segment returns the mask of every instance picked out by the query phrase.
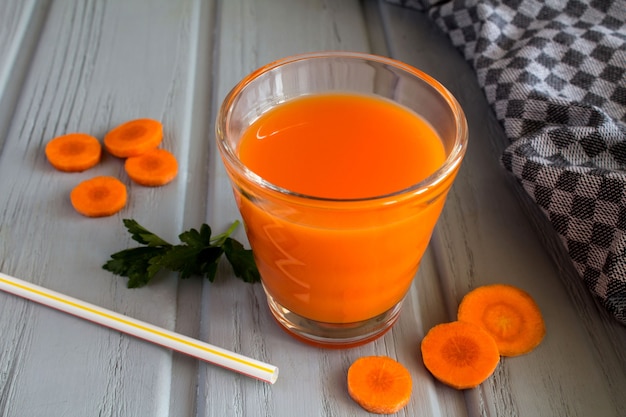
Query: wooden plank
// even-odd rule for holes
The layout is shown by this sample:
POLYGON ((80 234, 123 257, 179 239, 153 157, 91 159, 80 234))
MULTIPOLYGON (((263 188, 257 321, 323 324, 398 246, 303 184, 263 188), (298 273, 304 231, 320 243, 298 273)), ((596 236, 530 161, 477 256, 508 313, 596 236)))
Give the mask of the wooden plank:
POLYGON ((531 293, 543 310, 548 328, 546 339, 537 350, 523 357, 504 359, 493 377, 479 389, 466 393, 471 415, 519 415, 616 416, 626 414, 623 393, 626 389, 626 362, 623 350, 626 334, 625 329, 599 309, 578 278, 565 272, 567 267, 554 263, 556 246, 544 247, 542 241, 549 241, 549 225, 541 219, 538 228, 532 224, 542 218, 536 207, 528 204, 528 198, 516 192, 519 188, 498 163, 499 156, 505 145, 505 136, 483 97, 470 68, 448 43, 446 37, 422 14, 381 3, 381 8, 392 56, 417 66, 437 78, 453 92, 465 109, 470 127, 470 145, 467 157, 451 194, 432 245, 451 314, 464 293, 474 286, 492 282, 507 282, 525 289, 531 293), (524 210, 518 198, 524 199, 530 211, 524 210))
POLYGON ((44 0, 37 2, 36 0, 20 1, 7 0, 0 3, 0 151, 4 142, 12 115, 16 106, 16 102, 38 38, 49 6, 48 1, 44 0))
MULTIPOLYGON (((206 181, 200 181, 201 174, 187 173, 189 154, 198 150, 190 138, 195 129, 191 119, 195 77, 200 1, 186 0, 175 2, 165 0, 145 2, 119 2, 71 1, 53 2, 41 27, 41 33, 15 109, 0 159, 0 268, 3 272, 169 329, 187 329, 177 323, 196 313, 190 306, 177 307, 177 279, 163 275, 150 288, 130 291, 123 280, 100 269, 109 254, 131 245, 120 219, 129 216, 158 231, 164 238, 174 240, 183 227, 184 216, 204 212, 206 181), (100 138, 116 124, 137 117, 151 117, 164 121, 164 146, 175 153, 184 169, 174 183, 159 189, 144 188, 131 184, 123 172, 122 161, 107 155, 99 166, 84 173, 66 174, 54 171, 43 156, 43 146, 53 136, 73 131, 89 132, 100 138), (129 205, 121 214, 101 219, 87 219, 72 211, 67 194, 78 181, 103 174, 120 177, 129 187, 129 205), (198 208, 185 208, 186 202, 198 208)), ((173 369, 172 352, 4 294, 0 294, 0 350, 0 415, 15 416, 40 415, 122 415, 145 416, 189 415, 193 405, 170 399, 171 393, 193 399, 194 383, 172 387, 172 378, 188 378, 194 366, 185 371, 173 369)))
MULTIPOLYGON (((241 378, 231 378, 223 371, 210 368, 200 369, 200 387, 198 414, 203 416, 246 415, 290 416, 295 415, 354 415, 363 411, 346 395, 345 376, 351 362, 362 355, 389 355, 406 364, 413 373, 415 384, 414 398, 402 413, 406 415, 465 415, 465 406, 462 393, 443 390, 435 384, 422 365, 418 355, 420 338, 423 333, 422 319, 425 313, 440 317, 446 313, 438 299, 442 299, 432 262, 425 260, 420 277, 426 287, 414 287, 408 298, 399 322, 390 333, 373 343, 359 348, 341 351, 318 349, 297 342, 280 330, 270 316, 262 289, 227 279, 231 273, 226 269, 220 271, 220 276, 214 284, 205 288, 202 339, 224 342, 228 348, 280 366, 280 377, 276 385, 269 387, 241 378)), ((374 3, 310 1, 297 2, 283 1, 230 1, 222 3, 219 16, 220 38, 218 43, 219 71, 217 75, 216 106, 239 79, 258 67, 280 57, 302 52, 327 49, 382 52, 384 40, 377 31, 376 11, 370 6, 374 3)), ((214 180, 211 196, 211 223, 224 226, 238 216, 229 184, 216 151, 213 150, 211 176, 214 180)), ((244 239, 242 232, 238 237, 244 239)))
MULTIPOLYGON (((203 339, 223 341, 226 348, 246 354, 274 364, 280 367, 279 381, 271 387, 241 377, 233 378, 221 371, 210 368, 200 369, 198 415, 207 416, 242 415, 290 416, 297 415, 346 415, 358 413, 359 407, 350 400, 346 393, 344 378, 349 363, 360 353, 386 350, 384 341, 377 342, 362 349, 347 351, 334 351, 313 348, 296 341, 281 331, 270 316, 262 288, 227 279, 231 272, 224 269, 214 284, 205 288, 205 308, 201 316, 207 318, 202 327, 203 339)), ((251 71, 278 58, 296 53, 326 49, 369 50, 367 35, 362 9, 357 1, 334 2, 319 0, 298 1, 266 1, 238 0, 221 3, 219 16, 218 63, 215 96, 217 105, 237 82, 251 71)), ((211 223, 224 226, 238 216, 228 181, 215 148, 212 157, 212 171, 213 184, 210 215, 211 223)))

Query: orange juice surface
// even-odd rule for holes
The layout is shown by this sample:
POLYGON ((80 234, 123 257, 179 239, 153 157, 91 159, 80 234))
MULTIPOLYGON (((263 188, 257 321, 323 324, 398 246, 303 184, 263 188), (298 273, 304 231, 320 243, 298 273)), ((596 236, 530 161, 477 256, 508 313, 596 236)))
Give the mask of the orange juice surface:
POLYGON ((248 168, 272 184, 299 194, 326 199, 366 199, 338 209, 334 202, 311 208, 304 199, 286 195, 273 202, 271 196, 251 196, 255 193, 235 186, 237 199, 266 292, 280 305, 305 318, 330 323, 352 323, 375 317, 394 307, 406 295, 443 204, 449 181, 426 199, 423 193, 397 204, 394 199, 368 199, 404 190, 429 176, 441 166, 446 157, 442 142, 430 126, 415 113, 390 101, 369 96, 333 93, 303 97, 282 103, 264 114, 245 131, 238 148, 239 157, 248 168))
POLYGON ((372 197, 399 191, 417 183, 433 173, 443 162, 445 155, 442 143, 429 125, 409 110, 391 102, 367 96, 330 94, 303 97, 284 104, 265 114, 246 131, 239 147, 239 157, 246 166, 266 180, 288 190, 311 196, 342 199, 372 197))

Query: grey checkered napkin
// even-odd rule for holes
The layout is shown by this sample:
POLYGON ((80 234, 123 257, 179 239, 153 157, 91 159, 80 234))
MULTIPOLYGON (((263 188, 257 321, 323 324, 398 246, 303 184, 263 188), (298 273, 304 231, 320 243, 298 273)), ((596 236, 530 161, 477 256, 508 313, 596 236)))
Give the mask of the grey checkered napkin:
POLYGON ((446 32, 454 44, 474 67, 479 82, 510 142, 501 159, 504 167, 513 173, 525 190, 549 219, 574 265, 587 286, 619 321, 626 324, 626 0, 558 0, 546 1, 524 0, 456 0, 448 1, 417 0, 388 0, 423 9, 446 32))

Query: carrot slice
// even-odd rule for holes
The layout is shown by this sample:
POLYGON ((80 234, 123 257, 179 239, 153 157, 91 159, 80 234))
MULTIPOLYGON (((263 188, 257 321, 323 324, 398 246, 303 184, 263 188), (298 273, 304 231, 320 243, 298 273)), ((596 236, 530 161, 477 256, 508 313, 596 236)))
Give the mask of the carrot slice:
POLYGON ((430 329, 421 342, 421 351, 424 364, 434 377, 443 383, 457 389, 467 389, 476 387, 487 379, 495 370, 499 362, 500 356, 495 340, 480 326, 466 322, 455 321, 437 325, 430 329))
POLYGON ((540 309, 528 293, 514 286, 503 284, 494 284, 479 287, 467 293, 460 303, 458 311, 458 320, 471 322, 479 325, 489 332, 495 340, 501 356, 515 356, 527 353, 534 349, 542 340, 545 334, 545 324, 540 309))
POLYGON ((90 217, 100 217, 109 216, 119 211, 125 206, 127 199, 127 193, 126 186, 116 178, 108 176, 98 176, 80 183, 72 190, 70 196, 71 202, 76 211, 85 216, 90 217))
POLYGON ((167 184, 176 177, 178 170, 178 164, 175 156, 168 151, 163 149, 152 149, 140 155, 128 158, 125 163, 125 170, 131 179, 139 184, 147 186, 159 186, 167 184))
POLYGON ((163 130, 161 122, 151 119, 143 118, 145 119, 137 119, 126 122, 116 127, 107 133, 104 138, 104 144, 107 151, 115 156, 123 158, 139 155, 151 149, 155 148, 162 142, 163 130))
POLYGON ((95 166, 100 160, 102 147, 98 139, 90 135, 82 133, 71 133, 54 138, 47 143, 45 149, 45 154, 48 160, 53 167, 58 170, 68 172, 80 172, 95 166))
POLYGON ((349 368, 347 378, 348 391, 351 398, 367 411, 379 414, 392 414, 403 408, 410 400, 412 389, 412 381, 410 373, 402 364, 386 356, 368 356, 357 359, 349 368))

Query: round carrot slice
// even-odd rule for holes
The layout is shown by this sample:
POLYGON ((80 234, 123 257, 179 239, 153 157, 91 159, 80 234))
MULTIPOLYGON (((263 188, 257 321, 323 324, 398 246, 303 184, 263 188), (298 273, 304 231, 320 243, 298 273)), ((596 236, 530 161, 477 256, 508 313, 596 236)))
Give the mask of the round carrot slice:
POLYGON ((540 309, 528 293, 514 286, 503 284, 493 284, 479 287, 467 293, 460 303, 458 311, 458 320, 470 322, 481 326, 495 338, 501 356, 515 356, 527 353, 534 349, 542 340, 546 332, 545 325, 540 309))
POLYGON ((437 325, 430 330, 423 339, 421 345, 422 358, 425 366, 435 378, 445 384, 457 389, 467 389, 476 387, 487 379, 495 370, 500 358, 498 348, 494 339, 480 326, 466 322, 456 321, 437 325))
POLYGON ((80 183, 72 190, 70 196, 71 202, 76 211, 85 216, 90 217, 100 217, 109 216, 118 212, 125 206, 127 199, 127 193, 126 186, 116 178, 108 176, 98 176, 80 183))
POLYGON ((115 156, 123 158, 139 155, 151 149, 155 148, 161 143, 163 135, 163 129, 160 121, 145 118, 132 120, 122 124, 116 127, 107 133, 104 138, 104 145, 107 151, 115 156))
POLYGON ((178 170, 178 164, 175 156, 168 151, 163 149, 152 149, 140 155, 128 158, 125 163, 125 170, 131 179, 139 184, 147 186, 159 186, 167 184, 176 177, 178 170))
POLYGON ((368 356, 357 359, 349 368, 347 378, 348 391, 351 398, 367 411, 379 414, 392 414, 403 408, 410 400, 412 389, 412 381, 410 373, 402 364, 386 356, 368 356))
POLYGON ((49 141, 46 145, 45 150, 45 154, 49 162, 55 169, 66 172, 80 172, 95 166, 100 160, 102 147, 98 139, 90 135, 82 133, 72 133, 60 136, 49 141))

